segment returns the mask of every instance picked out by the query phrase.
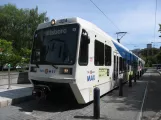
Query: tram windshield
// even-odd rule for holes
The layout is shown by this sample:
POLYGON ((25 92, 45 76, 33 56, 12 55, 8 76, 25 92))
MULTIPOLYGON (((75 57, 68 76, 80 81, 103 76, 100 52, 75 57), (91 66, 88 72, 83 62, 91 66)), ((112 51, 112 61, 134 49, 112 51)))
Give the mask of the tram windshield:
POLYGON ((38 63, 39 64, 48 64, 50 63, 58 65, 64 65, 62 64, 70 65, 75 63, 77 47, 78 38, 79 34, 79 25, 77 24, 68 24, 70 25, 53 26, 49 28, 42 29, 35 32, 31 59, 31 63, 34 64, 38 63))

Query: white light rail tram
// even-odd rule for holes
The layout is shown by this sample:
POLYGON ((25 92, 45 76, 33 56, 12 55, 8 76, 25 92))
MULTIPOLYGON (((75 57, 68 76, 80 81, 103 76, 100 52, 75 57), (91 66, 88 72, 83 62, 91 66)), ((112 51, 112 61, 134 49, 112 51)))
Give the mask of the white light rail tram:
MULTIPOLYGON (((145 62, 125 47, 119 43, 102 30, 95 25, 81 18, 76 17, 74 18, 69 18, 57 20, 53 20, 50 22, 39 24, 35 32, 34 36, 32 52, 30 63, 29 74, 29 79, 33 86, 33 95, 41 97, 47 95, 53 91, 58 91, 65 88, 70 88, 75 98, 79 104, 84 104, 93 101, 93 90, 95 87, 99 87, 101 96, 106 93, 117 87, 119 82, 118 82, 121 77, 125 82, 129 80, 129 75, 133 76, 141 71, 144 67, 145 62)), ((52 95, 56 97, 53 92, 52 95)))

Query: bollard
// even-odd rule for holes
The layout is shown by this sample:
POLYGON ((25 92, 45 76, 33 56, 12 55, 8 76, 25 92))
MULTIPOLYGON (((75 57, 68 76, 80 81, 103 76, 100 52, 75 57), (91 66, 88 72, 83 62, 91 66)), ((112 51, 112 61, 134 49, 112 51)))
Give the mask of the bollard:
POLYGON ((119 96, 123 96, 123 85, 122 82, 123 84, 123 79, 119 79, 119 96))
POLYGON ((135 72, 134 78, 134 82, 136 82, 136 78, 137 76, 135 72))
POLYGON ((142 69, 140 72, 140 78, 142 75, 142 69))
POLYGON ((129 75, 129 87, 132 87, 132 82, 131 75, 129 75))
POLYGON ((94 87, 94 117, 95 119, 99 119, 100 117, 100 89, 96 87, 95 89, 94 87))

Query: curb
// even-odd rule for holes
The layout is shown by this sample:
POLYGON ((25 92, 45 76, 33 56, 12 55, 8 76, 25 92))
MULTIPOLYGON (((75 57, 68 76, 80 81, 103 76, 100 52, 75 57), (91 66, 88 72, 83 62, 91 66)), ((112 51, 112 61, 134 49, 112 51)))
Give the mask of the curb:
POLYGON ((11 105, 18 104, 22 102, 28 101, 33 99, 35 98, 31 95, 27 95, 29 96, 25 96, 17 98, 9 99, 11 98, 5 98, 0 101, 0 108, 6 107, 11 105))

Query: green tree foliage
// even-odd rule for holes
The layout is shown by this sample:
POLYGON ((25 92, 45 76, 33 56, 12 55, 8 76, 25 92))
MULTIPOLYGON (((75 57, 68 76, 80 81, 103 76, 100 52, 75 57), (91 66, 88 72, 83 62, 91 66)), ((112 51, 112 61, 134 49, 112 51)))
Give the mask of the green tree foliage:
POLYGON ((161 50, 157 48, 153 48, 149 49, 145 48, 146 49, 142 49, 139 54, 140 54, 140 56, 144 61, 145 59, 145 63, 147 64, 144 64, 148 67, 151 67, 153 63, 154 64, 161 64, 161 50))
POLYGON ((23 56, 21 63, 29 63, 30 60, 31 50, 26 48, 21 48, 21 50, 20 55, 23 56))
POLYGON ((156 61, 157 63, 161 64, 161 50, 159 53, 155 55, 156 61))
POLYGON ((140 52, 143 57, 146 56, 152 56, 157 54, 157 52, 158 54, 160 50, 156 48, 152 48, 150 49, 144 48, 146 49, 142 49, 140 52))
MULTIPOLYGON (((46 12, 40 13, 38 11, 38 7, 37 7, 33 9, 18 9, 15 5, 9 4, 7 4, 3 6, 0 6, 0 39, 4 39, 7 40, 7 45, 11 45, 9 46, 12 47, 12 50, 11 49, 11 48, 8 51, 10 53, 12 51, 15 53, 16 53, 15 57, 13 56, 12 57, 12 58, 19 59, 19 57, 20 55, 23 59, 24 57, 24 62, 29 62, 29 58, 31 51, 33 39, 34 32, 39 24, 49 20, 48 16, 47 18, 46 16, 46 12), (18 58, 14 58, 16 57, 18 58)), ((3 41, 4 43, 4 40, 3 41)))
POLYGON ((13 51, 12 42, 1 39, 0 40, 0 47, 3 51, 2 50, 2 54, 0 54, 1 64, 2 66, 7 63, 11 63, 14 67, 16 63, 20 61, 21 61, 21 57, 13 53, 13 51))

